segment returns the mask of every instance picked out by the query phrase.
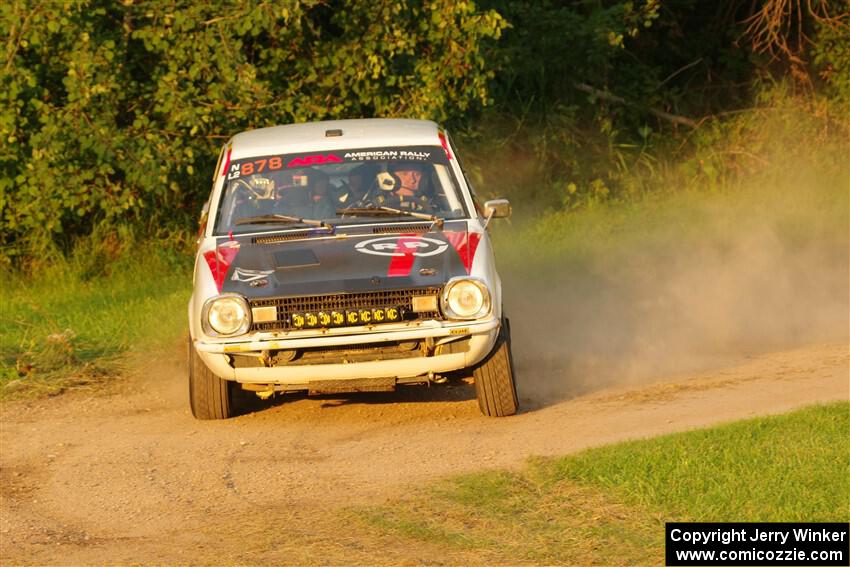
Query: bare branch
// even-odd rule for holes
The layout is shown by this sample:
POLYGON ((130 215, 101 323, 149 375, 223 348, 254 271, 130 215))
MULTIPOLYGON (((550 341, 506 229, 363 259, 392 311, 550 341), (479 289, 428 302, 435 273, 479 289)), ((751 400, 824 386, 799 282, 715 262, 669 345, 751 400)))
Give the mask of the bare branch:
MULTIPOLYGON (((578 83, 573 86, 579 90, 593 95, 603 100, 631 106, 640 106, 630 102, 623 98, 606 91, 600 90, 583 83, 578 83)), ((696 128, 696 122, 689 118, 652 108, 646 108, 647 111, 656 116, 667 121, 692 128, 696 128)))
POLYGON ((680 68, 669 75, 660 83, 656 86, 655 90, 659 89, 665 84, 673 78, 688 69, 702 62, 705 59, 701 57, 696 60, 680 68))

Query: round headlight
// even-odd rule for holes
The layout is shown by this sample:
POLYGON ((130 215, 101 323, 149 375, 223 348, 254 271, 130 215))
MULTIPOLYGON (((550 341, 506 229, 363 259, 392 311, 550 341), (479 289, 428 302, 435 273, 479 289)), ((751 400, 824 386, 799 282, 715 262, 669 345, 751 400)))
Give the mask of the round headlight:
POLYGON ((209 301, 206 313, 206 320, 210 330, 219 335, 232 335, 245 333, 250 326, 250 316, 248 307, 244 299, 238 296, 222 296, 209 301))
POLYGON ((489 292, 483 282, 473 279, 460 279, 447 284, 444 294, 444 307, 447 317, 455 319, 473 319, 481 317, 487 314, 490 308, 489 292))

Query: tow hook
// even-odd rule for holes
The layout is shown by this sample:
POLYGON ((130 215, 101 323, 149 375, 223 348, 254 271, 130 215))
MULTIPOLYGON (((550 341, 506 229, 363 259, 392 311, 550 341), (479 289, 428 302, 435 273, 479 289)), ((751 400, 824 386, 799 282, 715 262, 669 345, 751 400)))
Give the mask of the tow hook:
POLYGON ((267 400, 273 396, 275 392, 273 388, 269 387, 271 388, 269 388, 265 390, 256 391, 256 395, 263 401, 267 400))
POLYGON ((440 384, 446 383, 448 379, 446 376, 435 374, 432 370, 427 376, 429 383, 440 384))

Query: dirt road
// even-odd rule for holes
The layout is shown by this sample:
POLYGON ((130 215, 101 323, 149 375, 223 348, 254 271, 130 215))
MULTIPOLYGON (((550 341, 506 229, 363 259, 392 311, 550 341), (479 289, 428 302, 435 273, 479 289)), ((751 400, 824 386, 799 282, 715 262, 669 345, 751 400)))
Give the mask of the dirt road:
POLYGON ((293 399, 225 422, 196 422, 187 410, 182 345, 158 356, 146 371, 104 392, 76 392, 52 399, 3 404, 0 461, 0 558, 3 564, 209 563, 378 563, 409 564, 474 563, 476 559, 422 546, 399 545, 376 536, 365 539, 357 527, 341 522, 337 511, 349 505, 380 503, 412 486, 440 476, 490 467, 516 467, 531 455, 556 455, 624 439, 658 435, 756 415, 781 412, 812 403, 848 398, 848 345, 821 344, 795 350, 755 356, 739 364, 696 375, 674 377, 639 387, 602 389, 548 404, 521 390, 527 412, 509 419, 488 419, 479 415, 472 386, 465 382, 430 388, 411 388, 392 394, 293 399))

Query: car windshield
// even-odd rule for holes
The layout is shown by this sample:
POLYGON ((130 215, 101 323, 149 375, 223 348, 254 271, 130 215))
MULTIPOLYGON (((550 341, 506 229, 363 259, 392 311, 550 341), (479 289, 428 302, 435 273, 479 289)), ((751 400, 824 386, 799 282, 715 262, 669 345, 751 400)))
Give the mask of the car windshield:
POLYGON ((439 146, 417 146, 361 149, 293 154, 269 155, 236 160, 226 163, 224 169, 226 180, 217 211, 215 234, 219 235, 270 230, 278 218, 281 226, 287 228, 318 226, 322 223, 343 224, 408 220, 412 217, 443 219, 467 218, 467 211, 444 150, 439 146))

